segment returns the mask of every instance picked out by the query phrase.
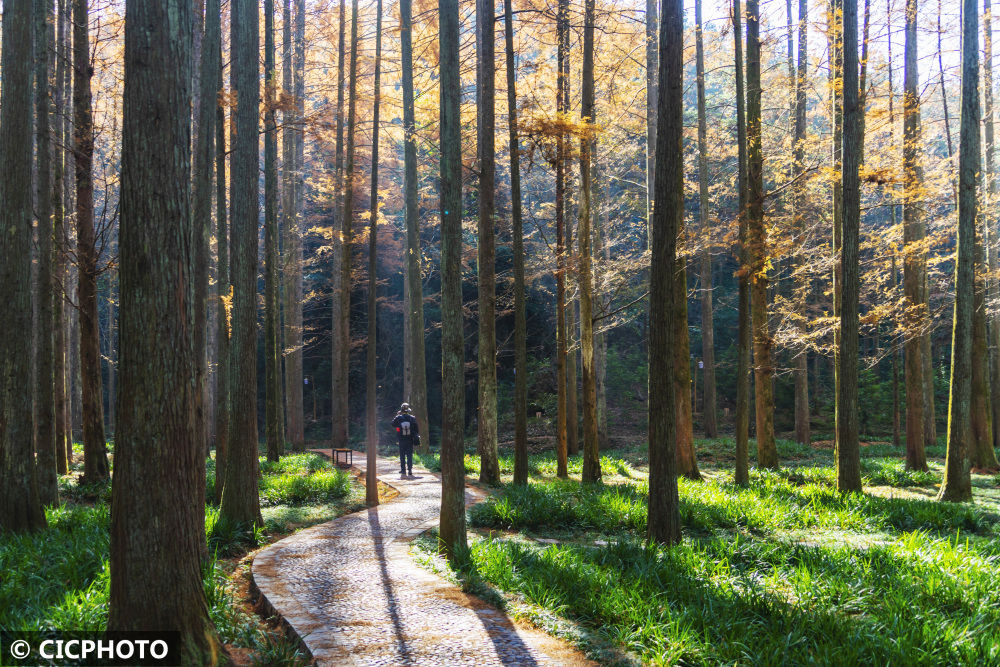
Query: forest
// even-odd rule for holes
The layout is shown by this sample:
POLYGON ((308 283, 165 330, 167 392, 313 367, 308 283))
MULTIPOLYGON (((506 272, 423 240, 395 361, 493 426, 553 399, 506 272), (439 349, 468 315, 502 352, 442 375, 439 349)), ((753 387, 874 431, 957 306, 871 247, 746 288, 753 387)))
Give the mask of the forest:
POLYGON ((0 0, 0 664, 340 665, 345 664, 659 664, 1000 665, 1000 173, 996 154, 991 0, 166 0, 0 0), (49 656, 44 641, 163 639, 168 661, 49 656))

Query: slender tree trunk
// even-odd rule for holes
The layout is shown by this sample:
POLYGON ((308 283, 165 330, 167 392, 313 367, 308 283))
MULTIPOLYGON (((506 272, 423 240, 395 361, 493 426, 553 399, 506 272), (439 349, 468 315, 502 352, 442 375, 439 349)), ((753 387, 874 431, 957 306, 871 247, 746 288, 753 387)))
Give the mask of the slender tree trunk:
POLYGON ((843 73, 844 122, 842 183, 843 195, 843 242, 841 263, 840 318, 839 390, 838 429, 839 438, 836 451, 837 487, 841 492, 862 491, 858 425, 859 266, 860 208, 859 175, 861 148, 864 140, 862 123, 863 109, 859 99, 858 68, 857 0, 843 0, 843 73))
MULTIPOLYGON (((990 277, 987 282, 987 293, 990 299, 996 299, 1000 294, 1000 284, 996 276, 1000 266, 997 243, 998 231, 995 227, 998 184, 995 162, 995 133, 993 103, 994 88, 992 66, 992 15, 991 0, 984 0, 984 57, 983 61, 984 77, 983 85, 984 95, 984 115, 985 155, 986 163, 983 169, 989 184, 984 194, 988 197, 986 209, 986 236, 987 258, 990 277)), ((995 448, 1000 446, 1000 320, 996 313, 989 313, 990 384, 992 391, 990 396, 993 440, 991 446, 995 448)))
POLYGON ((344 350, 350 343, 344 339, 344 320, 349 317, 349 312, 344 308, 345 302, 343 295, 345 289, 342 263, 344 259, 345 211, 344 134, 345 125, 344 121, 346 14, 345 0, 340 1, 339 23, 337 93, 337 126, 335 164, 335 188, 337 201, 336 205, 339 229, 335 229, 333 247, 331 330, 332 349, 331 364, 332 371, 331 398, 331 446, 336 447, 347 447, 346 398, 348 370, 344 360, 349 358, 349 354, 345 355, 344 350), (343 399, 337 394, 344 393, 343 399))
MULTIPOLYGON (((798 13, 798 58, 795 88, 794 176, 797 180, 794 190, 794 225, 802 255, 799 268, 803 275, 796 287, 796 301, 800 315, 805 316, 811 284, 804 269, 807 262, 805 245, 805 212, 807 204, 806 184, 804 179, 805 161, 805 144, 807 136, 807 95, 806 90, 808 71, 808 0, 799 0, 798 13)), ((795 441, 808 445, 811 439, 810 424, 808 373, 808 353, 804 346, 795 355, 794 387, 795 441)))
POLYGON ((410 360, 410 392, 408 398, 424 431, 421 437, 420 451, 425 454, 430 451, 430 433, 428 417, 424 326, 423 291, 421 273, 421 261, 422 255, 420 242, 417 162, 413 75, 412 21, 412 0, 400 0, 402 57, 404 144, 404 175, 405 217, 407 232, 407 248, 408 308, 405 326, 409 332, 410 360))
MULTIPOLYGON (((607 359, 607 339, 605 332, 595 333, 595 358, 594 362, 596 378, 596 397, 598 444, 600 450, 606 450, 609 446, 607 415, 607 396, 606 381, 607 359)), ((608 246, 605 242, 602 228, 601 203, 603 199, 602 179, 597 148, 597 142, 595 137, 591 151, 593 163, 592 189, 593 231, 595 255, 606 262, 610 259, 608 246)), ((595 311, 606 309, 602 281, 595 269, 593 283, 597 294, 595 311)))
POLYGON ((479 170, 478 233, 477 264, 478 268, 478 446, 481 462, 480 482, 493 485, 501 482, 497 454, 497 399, 496 354, 495 199, 495 31, 495 2, 491 0, 476 0, 477 73, 477 138, 479 170))
POLYGON ((120 244, 122 294, 122 370, 112 503, 111 548, 111 586, 108 628, 113 631, 168 630, 180 632, 184 664, 217 664, 225 657, 209 616, 201 575, 199 546, 204 538, 204 447, 197 421, 190 418, 203 398, 197 382, 200 350, 195 347, 197 239, 205 233, 190 209, 191 157, 191 31, 191 3, 183 0, 150 3, 131 0, 126 5, 121 237, 120 244))
POLYGON ((709 216, 707 125, 705 91, 705 76, 701 0, 696 0, 695 6, 696 16, 695 22, 698 120, 699 180, 699 209, 702 241, 705 245, 700 254, 701 309, 702 329, 702 359, 704 378, 703 421, 706 438, 715 438, 718 434, 716 407, 716 395, 714 341, 712 261, 711 226, 709 216))
POLYGON ((283 402, 282 392, 281 353, 279 339, 280 318, 279 307, 279 263, 277 207, 278 190, 277 175, 277 154, 276 97, 277 75, 275 60, 274 25, 274 0, 264 0, 265 71, 264 128, 264 190, 265 316, 264 346, 265 356, 265 426, 268 461, 278 461, 284 449, 283 402))
POLYGON ((88 0, 74 0, 74 36, 73 40, 74 60, 74 142, 76 177, 76 203, 78 290, 77 294, 80 334, 80 369, 81 373, 84 459, 84 479, 91 483, 107 480, 110 475, 106 449, 101 381, 100 339, 97 300, 98 251, 95 238, 92 170, 94 139, 90 82, 92 71, 90 60, 88 0))
MULTIPOLYGON (((60 155, 63 165, 63 208, 66 218, 63 240, 66 256, 76 256, 76 234, 74 221, 75 209, 75 154, 73 144, 73 113, 71 107, 74 76, 72 38, 73 33, 72 18, 73 9, 72 0, 61 0, 63 4, 63 76, 62 83, 66 98, 62 122, 62 150, 60 155)), ((72 307, 67 311, 66 324, 66 385, 67 395, 65 419, 67 424, 66 455, 68 464, 73 462, 73 442, 82 430, 79 361, 79 331, 78 308, 72 307)), ((67 300, 70 304, 77 304, 78 269, 75 262, 68 262, 65 280, 67 300)))
MULTIPOLYGON (((834 173, 839 177, 843 170, 843 125, 844 121, 843 80, 843 0, 831 0, 828 24, 828 43, 831 56, 830 79, 830 94, 832 101, 833 130, 832 135, 832 157, 834 173)), ((839 321, 841 315, 840 311, 842 284, 841 255, 843 243, 843 188, 838 182, 834 181, 832 189, 833 226, 832 239, 833 270, 831 279, 832 289, 832 305, 834 318, 839 321)), ((834 385, 834 443, 835 457, 839 442, 840 360, 839 362, 841 332, 839 326, 834 331, 833 371, 834 385)))
POLYGON ((672 376, 676 370, 676 356, 673 346, 677 330, 668 319, 674 314, 674 300, 677 294, 674 272, 676 264, 676 240, 683 214, 683 8, 681 0, 663 0, 659 47, 660 62, 657 113, 659 129, 655 154, 661 157, 656 169, 655 196, 658 203, 653 210, 651 249, 649 353, 649 495, 647 537, 648 541, 671 545, 681 539, 675 446, 676 435, 674 402, 676 385, 672 376))
POLYGON ((229 271, 229 257, 230 241, 227 220, 226 135, 226 120, 222 94, 224 90, 222 65, 221 32, 219 42, 213 45, 213 56, 219 63, 216 73, 217 102, 215 131, 216 135, 215 165, 216 177, 216 230, 217 256, 216 293, 218 314, 216 325, 218 329, 215 337, 217 366, 216 375, 215 413, 216 437, 216 481, 214 502, 221 502, 226 476, 226 461, 230 440, 230 354, 232 290, 229 271))
POLYGON ((50 135, 52 102, 49 78, 51 45, 54 29, 53 0, 34 0, 35 86, 36 186, 38 250, 38 311, 36 372, 35 437, 36 464, 39 496, 43 505, 56 504, 58 497, 56 456, 55 365, 54 331, 55 327, 54 306, 55 292, 52 195, 52 162, 53 146, 50 135))
MULTIPOLYGON (((902 419, 900 403, 899 369, 900 353, 900 337, 896 332, 891 337, 893 404, 893 446, 898 448, 901 444, 901 433, 902 419)), ((888 48, 889 138, 890 146, 895 144, 894 134, 895 124, 892 52, 892 43, 889 39, 888 48)), ((891 282, 893 300, 899 300, 898 248, 893 243, 892 254, 891 282)), ((891 227, 895 229, 898 223, 898 216, 895 192, 895 184, 889 184, 889 198, 891 227)), ((886 0, 886 18, 887 32, 892 35, 892 9, 891 0, 886 0)), ((898 317, 894 317, 892 323, 893 331, 898 332, 901 324, 898 317)))
POLYGON ((913 470, 927 470, 925 451, 925 411, 933 411, 933 406, 926 403, 924 363, 924 346, 927 312, 925 293, 926 252, 923 246, 925 227, 919 192, 923 185, 923 173, 920 157, 922 144, 918 87, 917 30, 917 0, 906 0, 904 58, 903 209, 904 249, 903 256, 905 351, 904 380, 906 388, 906 468, 913 470))
MULTIPOLYGON (((674 270, 674 296, 670 321, 675 330, 673 349, 674 353, 675 415, 677 469, 679 474, 696 481, 701 478, 694 449, 690 355, 687 309, 687 279, 686 262, 683 257, 676 256, 674 270)), ((678 223, 679 234, 683 234, 683 216, 678 223)))
MULTIPOLYGON (((375 471, 377 467, 378 445, 377 385, 376 349, 377 331, 377 228, 379 212, 378 177, 381 62, 382 0, 377 0, 375 63, 370 198, 368 284, 366 360, 366 384, 367 470, 375 471)), ((366 475, 366 498, 369 508, 379 504, 377 479, 375 475, 366 475)))
MULTIPOLYGON (((0 163, 0 300, 4 305, 4 325, 7 332, 26 332, 31 330, 31 300, 30 287, 32 228, 31 176, 32 52, 33 45, 32 2, 5 3, 2 24, 2 42, 5 46, 0 57, 0 71, 4 72, 0 92, 0 145, 4 158, 0 163)), ((0 336, 0 461, 0 530, 21 533, 45 528, 46 520, 40 501, 33 455, 33 418, 30 392, 25 389, 33 383, 30 364, 31 337, 23 335, 0 336)))
POLYGON ((258 473, 257 382, 257 299, 256 280, 258 264, 259 186, 259 15, 254 0, 232 0, 231 5, 231 90, 236 103, 231 165, 231 246, 233 298, 230 369, 230 428, 229 447, 226 456, 226 476, 220 508, 221 516, 237 524, 248 525, 262 523, 257 482, 258 473))
POLYGON ((651 243, 655 182, 655 151, 657 144, 658 66, 659 62, 658 45, 658 0, 646 0, 646 156, 646 205, 647 243, 651 243))
MULTIPOLYGON (((567 343, 566 304, 566 261, 564 205, 565 191, 565 138, 561 132, 557 138, 555 201, 556 229, 556 265, 557 355, 557 477, 568 478, 568 425, 569 421, 566 390, 567 386, 567 343)), ((568 0, 559 0, 557 20, 557 113, 560 117, 569 111, 564 106, 563 88, 564 63, 568 58, 568 0)))
POLYGON ((758 465, 767 468, 778 468, 778 462, 774 434, 773 366, 771 358, 772 339, 767 320, 767 238, 764 223, 763 157, 761 146, 761 105, 759 18, 758 0, 747 0, 747 88, 748 184, 748 242, 751 255, 752 322, 753 334, 758 465))
POLYGON ((53 48, 55 54, 55 74, 53 107, 55 111, 53 131, 53 189, 47 196, 51 198, 53 210, 54 267, 53 290, 54 321, 53 326, 53 368, 55 423, 55 458, 58 475, 68 473, 67 449, 71 446, 70 427, 68 418, 67 353, 67 319, 65 298, 67 261, 66 252, 66 210, 64 204, 65 172, 64 147, 66 143, 65 123, 63 119, 67 114, 65 104, 67 87, 65 83, 68 70, 65 63, 69 55, 65 47, 66 19, 67 6, 65 0, 57 0, 56 33, 53 48))
POLYGON ((443 403, 441 457, 442 489, 440 520, 440 545, 443 552, 453 561, 467 549, 464 495, 464 449, 463 442, 465 399, 461 269, 462 240, 461 225, 462 186, 459 39, 459 10, 457 0, 439 0, 440 48, 440 114, 441 156, 440 179, 442 302, 442 385, 443 403))
POLYGON ((749 383, 752 335, 751 316, 750 271, 751 256, 749 247, 747 126, 745 116, 745 105, 742 32, 743 16, 740 0, 733 0, 732 19, 734 34, 735 79, 738 147, 738 197, 739 253, 738 290, 738 351, 736 389, 735 457, 734 481, 738 485, 746 487, 749 483, 749 383))
POLYGON ((358 0, 352 0, 351 37, 351 48, 348 91, 346 169, 343 181, 343 210, 341 224, 340 291, 333 296, 340 299, 340 321, 334 324, 340 327, 340 347, 333 352, 340 357, 335 363, 335 369, 339 374, 334 384, 337 392, 333 398, 334 429, 333 430, 334 447, 346 447, 349 439, 349 378, 351 335, 350 323, 351 291, 352 284, 351 275, 353 240, 355 139, 357 85, 358 11, 358 0))
POLYGON ((106 429, 113 439, 115 433, 116 417, 115 411, 117 368, 116 342, 115 338, 116 332, 116 319, 115 269, 109 268, 106 275, 107 293, 106 301, 107 315, 106 320, 107 352, 104 356, 107 368, 107 398, 108 404, 107 408, 106 429))
POLYGON ((514 484, 527 484, 528 477, 527 424, 527 364, 526 341, 525 273, 522 217, 516 83, 515 55, 513 43, 512 0, 504 0, 505 40, 511 192, 515 321, 514 325, 515 351, 515 395, 514 399, 515 443, 514 484))
MULTIPOLYGON (((593 312, 592 239, 592 154, 594 143, 588 131, 580 140, 581 199, 580 203, 578 240, 580 251, 580 263, 579 272, 583 408, 583 435, 584 453, 582 480, 595 483, 601 479, 601 471, 598 435, 596 378, 594 352, 593 312)), ((595 0, 585 0, 581 122, 593 124, 595 120, 594 43, 595 0)))
MULTIPOLYGON (((564 200, 567 210, 564 216, 566 223, 567 287, 568 301, 566 311, 567 337, 567 362, 566 385, 567 407, 567 455, 577 455, 580 451, 579 429, 580 421, 580 414, 578 398, 578 365, 577 361, 579 328, 577 308, 578 304, 578 293, 572 284, 579 282, 578 272, 579 255, 574 255, 573 222, 569 202, 564 200)), ((572 170, 567 162, 566 173, 567 179, 571 177, 572 170)), ((567 153, 572 140, 567 138, 567 153)), ((567 160, 572 159, 567 154, 567 160)), ((567 103, 566 108, 570 108, 567 103)))
POLYGON ((959 173, 959 217, 956 259, 955 303, 954 314, 947 448, 944 477, 938 496, 940 500, 956 502, 972 500, 970 473, 971 417, 972 334, 975 282, 974 252, 977 205, 977 177, 980 170, 979 95, 978 9, 975 0, 963 0, 962 79, 959 173))

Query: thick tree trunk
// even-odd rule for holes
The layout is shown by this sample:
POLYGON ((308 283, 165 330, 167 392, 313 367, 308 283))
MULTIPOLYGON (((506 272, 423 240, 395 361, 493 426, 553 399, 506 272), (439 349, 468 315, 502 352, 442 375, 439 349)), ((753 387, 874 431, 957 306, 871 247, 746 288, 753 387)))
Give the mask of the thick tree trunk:
POLYGON ((771 357, 773 342, 767 319, 767 239, 764 221, 763 159, 761 143, 761 72, 759 29, 759 9, 757 0, 747 0, 747 96, 748 178, 748 241, 751 258, 752 321, 753 333, 757 451, 758 466, 777 469, 778 461, 774 434, 773 365, 771 357))
MULTIPOLYGON (((569 420, 566 390, 567 386, 567 346, 566 301, 566 277, 565 210, 565 137, 560 133, 557 139, 557 150, 555 170, 556 262, 556 299, 557 321, 556 326, 557 350, 557 477, 568 478, 568 424, 569 420)), ((557 116, 567 113, 563 93, 564 62, 568 60, 568 0, 559 0, 557 14, 557 79, 556 102, 557 116)))
POLYGON ((422 254, 420 242, 417 163, 413 73, 412 18, 412 0, 400 0, 402 59, 404 144, 404 180, 405 218, 407 233, 406 269, 408 280, 407 312, 405 326, 409 334, 410 393, 406 400, 411 404, 424 431, 421 436, 420 451, 425 454, 430 451, 430 431, 428 419, 423 297, 423 288, 421 276, 421 262, 422 254))
POLYGON ((500 483, 497 443, 496 317, 495 232, 495 176, 496 172, 495 149, 495 3, 491 0, 476 0, 477 87, 477 140, 479 168, 478 237, 477 258, 478 276, 478 448, 481 461, 480 482, 493 485, 500 483))
MULTIPOLYGON (((0 92, 0 145, 4 158, 0 164, 0 300, 4 305, 4 327, 7 332, 27 332, 31 330, 31 299, 30 286, 32 230, 31 173, 32 142, 31 133, 32 101, 32 3, 23 1, 3 5, 2 42, 5 46, 0 57, 0 71, 4 72, 0 92)), ((18 533, 45 528, 46 521, 39 498, 32 439, 33 423, 31 393, 25 389, 33 384, 30 363, 31 337, 23 335, 0 335, 0 485, 0 530, 18 533)))
POLYGON ((226 477, 220 508, 221 516, 237 524, 249 525, 262 523, 257 482, 259 471, 257 413, 257 299, 256 280, 258 265, 259 191, 259 15, 254 0, 234 0, 231 4, 231 91, 236 102, 231 164, 231 248, 233 299, 230 368, 230 433, 226 464, 226 477))
POLYGON ((276 97, 277 75, 275 60, 274 23, 274 0, 264 0, 265 69, 264 130, 264 195, 265 313, 264 341, 265 363, 265 426, 267 457, 269 461, 278 461, 284 450, 283 398, 282 393, 281 351, 279 340, 280 317, 279 308, 279 248, 277 210, 278 187, 277 178, 277 154, 276 97))
POLYGON ((504 0, 505 42, 511 191, 515 321, 514 325, 515 353, 515 394, 514 399, 515 443, 514 484, 527 484, 528 477, 527 424, 527 366, 526 333, 525 274, 521 196, 516 84, 515 56, 513 43, 512 0, 504 0))
POLYGON ((669 320, 673 314, 676 295, 676 240, 683 214, 683 8, 681 0, 663 0, 659 47, 660 63, 657 114, 659 129, 655 153, 660 157, 656 170, 655 193, 656 204, 653 210, 651 249, 649 354, 649 492, 647 540, 668 545, 678 543, 681 538, 675 445, 675 384, 676 355, 673 347, 676 330, 669 320))
POLYGON ((980 169, 979 94, 978 8, 975 0, 963 0, 962 83, 959 172, 959 218, 956 257, 955 301, 953 331, 947 448, 944 477, 938 497, 941 501, 971 501, 970 458, 972 435, 970 428, 971 416, 973 317, 975 284, 974 247, 976 242, 977 182, 980 169))
POLYGON ((925 451, 925 411, 933 412, 933 406, 926 403, 924 363, 924 345, 927 314, 925 291, 926 254, 923 244, 925 226, 919 192, 923 183, 923 171, 919 160, 922 147, 918 85, 917 32, 917 0, 907 0, 905 15, 904 75, 903 190, 903 212, 904 252, 903 256, 905 352, 904 381, 906 388, 906 468, 913 470, 927 470, 925 451))
MULTIPOLYGON (((583 481, 595 482, 601 479, 597 413, 597 395, 594 346, 593 315, 592 236, 591 224, 592 216, 592 154, 594 143, 589 133, 580 138, 581 197, 579 211, 579 227, 578 240, 580 251, 579 270, 582 374, 583 408, 583 481)), ((585 0, 581 120, 585 123, 595 123, 594 43, 595 0, 585 0)))
POLYGON ((750 270, 751 256, 749 246, 748 209, 748 183, 747 128, 745 116, 745 106, 742 33, 743 17, 740 0, 733 0, 732 19, 734 31, 734 49, 738 152, 738 210, 739 240, 738 303, 738 350, 736 390, 735 457, 734 481, 738 485, 746 487, 749 483, 749 383, 752 335, 751 319, 750 270))
POLYGON ((50 42, 54 42, 54 20, 52 0, 34 0, 35 86, 36 185, 38 252, 38 310, 36 371, 35 442, 37 477, 40 501, 45 505, 56 504, 58 497, 56 455, 55 353, 53 332, 56 328, 54 301, 57 297, 54 266, 52 187, 52 165, 53 145, 50 134, 52 105, 49 77, 51 53, 50 42))
MULTIPOLYGON (((804 178, 805 158, 807 96, 806 89, 808 73, 808 0, 799 0, 798 32, 798 56, 795 89, 794 176, 797 180, 794 191, 794 229, 800 245, 804 246, 805 233, 805 211, 807 203, 806 183, 804 178)), ((804 346, 795 354, 794 389, 795 438, 798 443, 807 444, 811 441, 808 375, 808 353, 804 346)), ((806 316, 807 297, 811 288, 810 280, 804 274, 796 288, 796 302, 800 316, 806 316)), ((807 261, 803 247, 800 268, 804 268, 807 261)))
POLYGON ((860 210, 859 176, 860 158, 864 138, 862 122, 863 110, 859 99, 858 76, 858 31, 857 0, 843 0, 843 83, 844 117, 842 186, 843 196, 843 243, 841 260, 840 321, 838 420, 838 439, 836 451, 837 487, 841 492, 862 491, 858 426, 859 264, 860 210))
POLYGON ((712 258, 711 228, 709 218, 707 125, 705 92, 704 49, 703 45, 701 0, 696 0, 695 6, 696 64, 697 77, 699 205, 701 236, 705 247, 701 250, 699 275, 701 286, 700 292, 701 300, 703 385, 703 423, 706 438, 715 438, 718 434, 716 407, 716 391, 714 345, 712 258))
MULTIPOLYGON (((377 0, 375 63, 371 171, 369 231, 368 283, 366 361, 366 437, 367 470, 376 470, 378 451, 377 379, 376 355, 377 327, 377 229, 379 210, 378 179, 381 60, 382 0, 377 0)), ((379 505, 377 478, 373 475, 366 475, 366 501, 370 508, 379 505)))
POLYGON ((196 243, 204 231, 190 209, 191 156, 191 32, 191 3, 183 0, 148 3, 131 1, 126 4, 121 236, 120 240, 122 357, 111 524, 111 586, 108 628, 113 631, 180 631, 183 664, 216 664, 225 659, 209 616, 201 575, 199 546, 204 538, 204 446, 197 422, 190 418, 203 398, 197 382, 200 351, 195 346, 196 243))
POLYGON ((92 69, 90 61, 88 0, 73 0, 74 126, 74 141, 76 180, 76 205, 78 288, 77 295, 80 335, 80 360, 84 462, 84 478, 89 484, 109 479, 110 474, 106 450, 101 382, 100 336, 97 303, 98 251, 95 240, 92 168, 94 147, 94 132, 91 105, 91 86, 92 69))
POLYGON ((459 39, 459 10, 457 0, 439 0, 440 48, 440 120, 441 150, 440 183, 441 200, 442 342, 442 388, 443 402, 441 455, 442 489, 440 520, 440 547, 452 561, 461 556, 467 547, 464 495, 464 425, 465 399, 461 261, 462 247, 461 218, 462 186, 459 39))

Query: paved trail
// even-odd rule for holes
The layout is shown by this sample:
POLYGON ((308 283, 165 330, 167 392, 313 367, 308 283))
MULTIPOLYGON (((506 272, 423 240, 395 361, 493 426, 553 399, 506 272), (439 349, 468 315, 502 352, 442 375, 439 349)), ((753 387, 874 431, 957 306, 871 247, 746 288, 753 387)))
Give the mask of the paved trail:
MULTIPOLYGON (((408 553, 410 540, 436 524, 440 507, 440 479, 416 465, 413 480, 399 480, 398 461, 378 458, 379 479, 397 489, 400 495, 375 509, 365 510, 301 531, 257 553, 252 566, 253 581, 272 608, 283 618, 322 665, 593 665, 564 642, 535 629, 517 626, 502 613, 443 579, 417 566, 408 553)), ((365 454, 354 452, 355 467, 365 471, 365 454)), ((478 501, 483 494, 467 488, 467 503, 478 501)))

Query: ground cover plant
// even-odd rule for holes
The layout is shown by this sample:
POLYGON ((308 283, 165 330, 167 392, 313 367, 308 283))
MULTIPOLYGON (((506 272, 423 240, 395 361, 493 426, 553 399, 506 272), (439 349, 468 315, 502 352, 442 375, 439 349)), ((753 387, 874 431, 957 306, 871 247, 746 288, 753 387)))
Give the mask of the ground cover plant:
MULTIPOLYGON (((932 460, 930 473, 905 471, 898 452, 887 445, 866 446, 862 465, 865 493, 840 494, 834 487, 832 451, 788 445, 785 454, 801 454, 776 472, 753 469, 748 488, 733 485, 731 471, 715 461, 732 443, 719 440, 701 442, 703 481, 679 480, 684 541, 672 550, 645 544, 647 485, 641 451, 609 452, 601 459, 606 483, 582 486, 578 480, 580 458, 570 459, 570 480, 555 480, 551 454, 532 455, 528 486, 502 485, 493 496, 470 510, 470 523, 476 534, 455 576, 469 588, 548 628, 572 627, 567 636, 604 663, 685 664, 1000 664, 1000 489, 994 476, 974 475, 976 502, 963 504, 933 502, 942 474, 941 462, 932 460)), ((424 562, 431 562, 432 540, 420 545, 424 562)), ((501 456, 501 471, 509 475, 507 457, 501 456)))
MULTIPOLYGON (((297 528, 320 523, 363 507, 364 489, 352 476, 316 454, 291 454, 272 464, 262 458, 260 486, 265 526, 252 529, 223 522, 216 507, 206 506, 206 535, 210 558, 202 573, 210 614, 223 642, 229 645, 237 664, 294 665, 306 662, 298 646, 255 614, 246 596, 251 551, 282 537, 297 528)), ((4 534, 0 539, 0 628, 11 630, 62 630, 103 631, 107 625, 109 606, 109 554, 110 486, 81 487, 77 482, 80 463, 60 481, 62 504, 46 509, 48 529, 23 535, 4 534)), ((214 489, 214 461, 208 461, 207 484, 214 489)))

